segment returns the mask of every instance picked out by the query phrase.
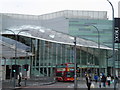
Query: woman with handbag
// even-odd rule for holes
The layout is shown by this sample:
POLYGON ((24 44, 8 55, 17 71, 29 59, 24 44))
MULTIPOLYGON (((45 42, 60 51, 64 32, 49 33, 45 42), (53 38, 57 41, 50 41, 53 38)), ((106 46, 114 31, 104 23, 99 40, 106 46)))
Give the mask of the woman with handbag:
POLYGON ((107 79, 108 86, 110 86, 111 78, 110 74, 109 76, 108 74, 107 79))
POLYGON ((86 82, 88 89, 89 90, 90 90, 91 84, 91 80, 92 82, 91 77, 88 73, 86 76, 86 82))

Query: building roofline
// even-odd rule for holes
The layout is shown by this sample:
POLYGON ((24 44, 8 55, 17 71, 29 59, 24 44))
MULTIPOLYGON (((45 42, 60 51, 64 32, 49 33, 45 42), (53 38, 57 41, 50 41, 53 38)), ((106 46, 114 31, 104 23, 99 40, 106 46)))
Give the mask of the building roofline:
POLYGON ((21 16, 23 18, 22 16, 27 17, 33 17, 39 19, 37 18, 42 19, 46 19, 44 20, 49 19, 51 19, 60 17, 71 18, 75 18, 90 19, 107 19, 107 11, 99 11, 85 10, 60 10, 62 11, 58 11, 44 14, 38 15, 23 14, 9 13, 0 13, 1 14, 14 17, 19 16, 20 17, 21 16), (98 15, 96 18, 95 15, 98 15))

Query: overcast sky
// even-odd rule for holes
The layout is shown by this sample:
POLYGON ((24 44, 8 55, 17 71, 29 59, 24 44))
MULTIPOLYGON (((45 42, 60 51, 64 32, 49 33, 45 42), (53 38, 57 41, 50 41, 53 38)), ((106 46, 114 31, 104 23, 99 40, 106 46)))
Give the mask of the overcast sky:
MULTIPOLYGON (((108 13, 108 18, 111 18, 112 16, 112 9, 110 5, 107 1, 108 0, 0 0, 0 13, 10 13, 27 14, 38 15, 54 12, 64 10, 84 10, 101 11, 107 11, 108 13)), ((110 0, 114 7, 115 13, 115 17, 119 16, 118 15, 118 3, 120 0, 110 0)))

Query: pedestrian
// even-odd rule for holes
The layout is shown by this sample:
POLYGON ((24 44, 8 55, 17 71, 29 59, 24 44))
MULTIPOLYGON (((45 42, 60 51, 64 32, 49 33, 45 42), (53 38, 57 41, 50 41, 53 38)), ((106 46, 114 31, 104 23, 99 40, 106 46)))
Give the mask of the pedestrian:
POLYGON ((111 78, 110 74, 109 76, 108 74, 107 79, 108 86, 110 86, 111 78))
POLYGON ((95 82, 97 83, 98 79, 98 75, 95 74, 94 77, 95 82))
POLYGON ((99 86, 101 89, 101 85, 103 73, 100 73, 99 80, 99 86))
POLYGON ((111 79, 111 83, 114 83, 114 76, 112 74, 111 79))
POLYGON ((18 75, 18 86, 21 86, 21 77, 22 79, 20 72, 18 75))
POLYGON ((115 88, 118 82, 119 84, 119 79, 116 75, 115 77, 115 81, 114 79, 115 86, 115 88))
POLYGON ((91 82, 91 77, 88 73, 86 76, 86 82, 88 89, 89 90, 90 90, 91 82))
POLYGON ((107 76, 103 75, 101 80, 103 84, 103 87, 106 87, 106 77, 107 76))

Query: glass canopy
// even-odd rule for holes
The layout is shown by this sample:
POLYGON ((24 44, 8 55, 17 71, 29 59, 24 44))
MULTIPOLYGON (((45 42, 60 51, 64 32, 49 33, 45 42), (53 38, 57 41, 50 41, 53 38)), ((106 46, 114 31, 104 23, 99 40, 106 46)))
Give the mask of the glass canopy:
MULTIPOLYGON (((10 28, 8 29, 15 31, 13 32, 18 32, 22 30, 27 30, 26 32, 22 32, 18 35, 28 36, 26 37, 32 37, 38 39, 42 39, 48 41, 59 43, 65 44, 69 44, 74 45, 74 36, 71 36, 67 34, 59 32, 54 30, 39 26, 27 25, 23 25, 25 26, 19 26, 10 28)), ((78 46, 89 47, 94 48, 98 48, 98 43, 88 40, 77 37, 76 40, 77 47, 78 46)), ((100 49, 107 49, 112 50, 112 48, 106 47, 108 46, 102 45, 100 43, 100 49)), ((13 34, 9 32, 9 33, 7 32, 9 31, 4 31, 3 34, 5 34, 13 34)))
MULTIPOLYGON (((16 53, 18 53, 16 54, 17 56, 16 57, 26 56, 26 53, 29 53, 25 51, 27 50, 25 49, 31 48, 22 43, 18 42, 16 42, 16 41, 9 38, 3 37, 5 36, 0 36, 0 49, 1 53, 0 51, 0 57, 9 58, 15 57, 15 53, 16 53), (17 48, 16 52, 15 51, 15 43, 17 43, 17 48)), ((32 55, 30 52, 28 55, 32 55)))
MULTIPOLYGON (((59 32, 54 30, 39 26, 28 25, 24 25, 22 26, 18 26, 10 28, 7 29, 12 30, 15 32, 16 35, 16 33, 21 31, 22 29, 24 32, 19 33, 19 35, 28 37, 33 38, 39 39, 52 42, 63 44, 74 45, 75 40, 74 39, 75 37, 73 36, 71 36, 67 34, 59 32), (28 31, 25 31, 26 30, 28 31)), ((98 45, 98 43, 85 39, 78 37, 76 37, 76 41, 76 45, 79 46, 90 48, 103 49, 109 50, 110 52, 109 56, 110 54, 110 56, 112 55, 111 52, 112 48, 110 48, 104 45, 98 45)), ((18 48, 20 48, 24 50, 25 50, 26 45, 25 47, 25 45, 21 46, 19 42, 18 46, 19 44, 18 48)), ((3 31, 2 34, 13 34, 7 31, 3 31)), ((14 42, 9 44, 12 44, 16 41, 12 41, 14 42)))

